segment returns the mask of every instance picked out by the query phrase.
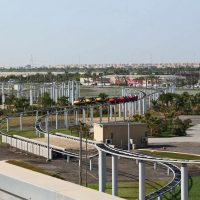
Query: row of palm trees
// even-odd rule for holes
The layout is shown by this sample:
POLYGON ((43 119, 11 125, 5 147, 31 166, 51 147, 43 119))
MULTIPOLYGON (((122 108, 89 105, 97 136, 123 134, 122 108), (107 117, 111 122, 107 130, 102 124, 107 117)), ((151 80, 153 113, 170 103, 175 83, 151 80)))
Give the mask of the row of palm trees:
POLYGON ((152 102, 153 104, 153 108, 147 112, 144 116, 136 115, 133 116, 133 120, 147 123, 148 127, 148 132, 150 136, 162 136, 166 135, 170 136, 175 135, 185 135, 186 133, 187 128, 190 126, 191 120, 182 120, 178 117, 181 115, 190 115, 195 114, 199 115, 200 113, 200 93, 198 93, 194 95, 190 95, 189 93, 185 92, 181 94, 164 93, 160 95, 158 100, 152 102))

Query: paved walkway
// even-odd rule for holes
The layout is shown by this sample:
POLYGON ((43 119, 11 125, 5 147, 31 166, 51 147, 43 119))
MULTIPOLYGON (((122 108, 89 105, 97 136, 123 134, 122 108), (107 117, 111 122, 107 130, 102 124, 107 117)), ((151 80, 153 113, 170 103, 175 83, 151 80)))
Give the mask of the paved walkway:
POLYGON ((198 124, 192 127, 187 130, 187 135, 185 136, 178 137, 162 138, 149 138, 148 141, 149 144, 153 144, 170 143, 183 142, 196 143, 200 143, 200 124, 198 124))

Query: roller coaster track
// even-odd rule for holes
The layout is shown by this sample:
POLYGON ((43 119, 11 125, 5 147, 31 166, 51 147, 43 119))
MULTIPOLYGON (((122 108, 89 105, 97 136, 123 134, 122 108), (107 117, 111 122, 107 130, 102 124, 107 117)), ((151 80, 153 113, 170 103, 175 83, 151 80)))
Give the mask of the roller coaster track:
POLYGON ((161 165, 166 166, 164 167, 171 169, 169 170, 173 173, 173 177, 172 179, 168 184, 163 187, 152 193, 147 195, 145 198, 147 200, 152 200, 158 197, 163 195, 167 192, 171 191, 174 188, 179 184, 180 184, 181 178, 181 172, 179 168, 176 165, 168 163, 169 162, 168 160, 154 157, 138 153, 133 153, 123 150, 115 148, 110 147, 110 146, 103 143, 98 143, 100 144, 96 144, 97 149, 103 151, 108 154, 113 155, 120 157, 131 159, 139 160, 143 160, 152 162, 156 162, 161 165))
MULTIPOLYGON (((174 188, 179 184, 180 184, 181 178, 181 172, 180 170, 175 164, 181 163, 182 164, 194 163, 199 164, 200 162, 199 160, 185 160, 171 159, 154 157, 139 153, 135 153, 126 151, 121 149, 113 148, 110 146, 103 143, 97 143, 93 141, 88 141, 89 144, 93 145, 98 149, 96 150, 102 151, 108 154, 116 156, 130 159, 141 160, 151 162, 155 162, 167 168, 173 173, 173 177, 171 181, 166 185, 163 187, 152 193, 147 195, 145 198, 147 200, 152 200, 163 195, 168 192, 174 188)), ((43 119, 48 115, 43 115, 36 121, 35 125, 35 129, 39 132, 43 134, 52 134, 49 132, 47 132, 41 128, 42 119, 43 119)), ((53 151, 61 154, 66 155, 73 157, 79 158, 79 154, 74 153, 66 151, 62 151, 58 149, 54 148, 52 148, 53 151)), ((58 133, 57 132, 56 136, 76 140, 74 141, 80 142, 80 140, 78 137, 74 137, 58 133)), ((82 109, 88 106, 75 106, 73 107, 68 107, 67 110, 82 109)), ((137 100, 140 100, 155 93, 159 93, 156 91, 152 93, 147 95, 143 91, 139 91, 144 95, 142 97, 137 100)), ((95 104, 97 105, 92 105, 98 107, 102 105, 103 104, 95 104)), ((90 156, 91 158, 97 156, 97 154, 95 155, 90 156)), ((0 134, 4 134, 5 135, 4 133, 0 131, 0 134)), ((108 105, 110 104, 106 103, 104 104, 108 105)), ((56 114, 52 112, 51 114, 56 114)), ((1 121, 1 122, 5 120, 5 119, 1 121)), ((84 139, 83 142, 85 142, 84 139)))

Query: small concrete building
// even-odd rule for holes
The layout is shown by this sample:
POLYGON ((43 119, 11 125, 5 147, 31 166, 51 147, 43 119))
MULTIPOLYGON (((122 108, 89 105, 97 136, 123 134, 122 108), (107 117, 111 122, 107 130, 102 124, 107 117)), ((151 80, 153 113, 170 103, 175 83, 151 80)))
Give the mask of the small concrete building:
POLYGON ((128 137, 129 139, 130 145, 130 149, 133 148, 133 149, 147 146, 148 142, 147 135, 147 125, 144 123, 122 122, 112 123, 95 123, 94 126, 94 140, 99 142, 103 142, 109 144, 114 145, 114 147, 122 149, 128 149, 128 137))

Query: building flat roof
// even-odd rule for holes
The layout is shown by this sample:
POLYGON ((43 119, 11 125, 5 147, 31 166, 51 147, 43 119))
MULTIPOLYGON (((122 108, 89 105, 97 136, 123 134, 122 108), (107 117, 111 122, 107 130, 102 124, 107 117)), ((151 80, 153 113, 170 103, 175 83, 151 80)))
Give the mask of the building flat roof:
MULTIPOLYGON (((127 127, 128 122, 126 121, 127 122, 121 121, 117 121, 117 123, 113 122, 108 122, 110 123, 106 122, 98 123, 94 123, 94 124, 106 126, 113 126, 126 125, 127 127)), ((146 123, 136 122, 129 122, 130 125, 146 125, 146 123)))

